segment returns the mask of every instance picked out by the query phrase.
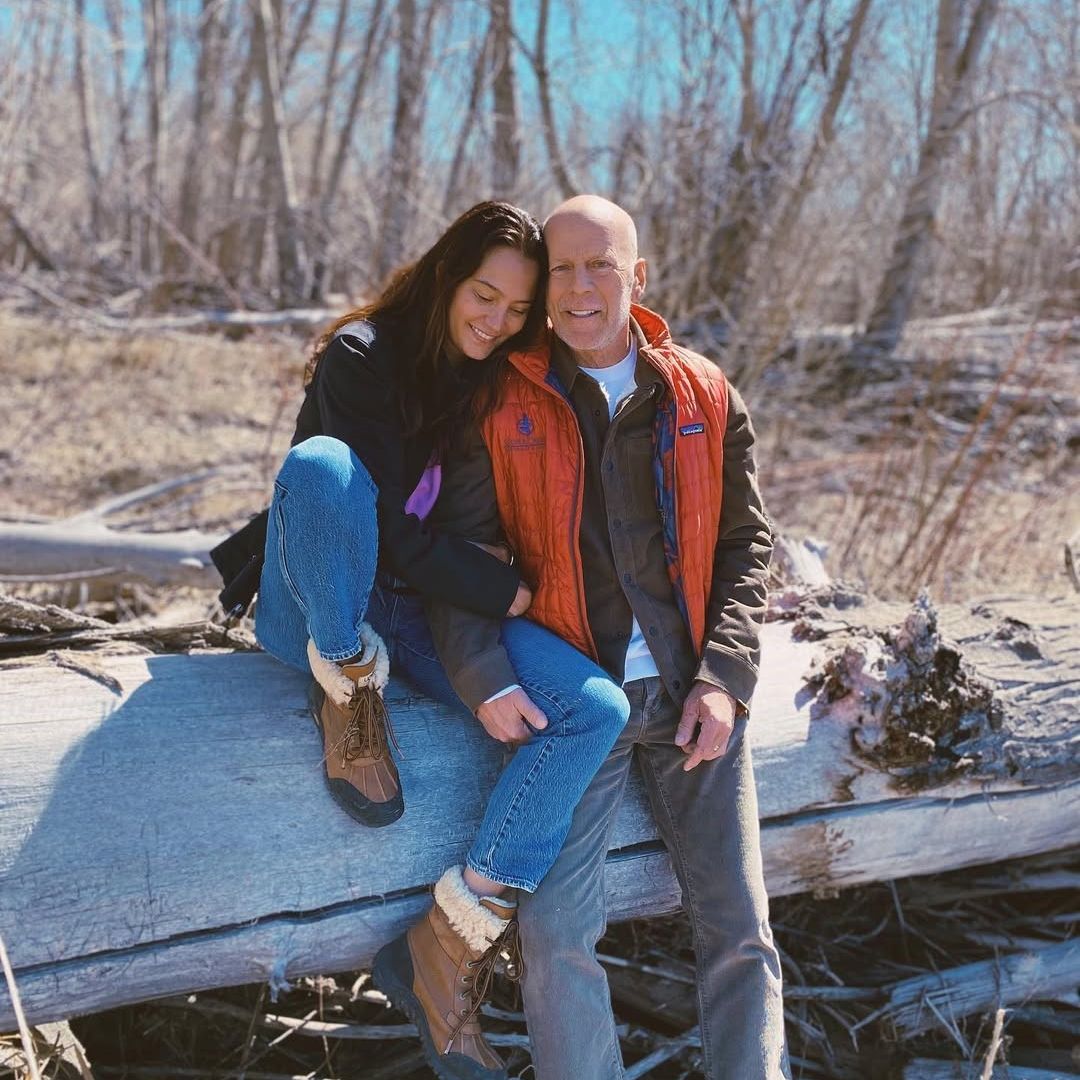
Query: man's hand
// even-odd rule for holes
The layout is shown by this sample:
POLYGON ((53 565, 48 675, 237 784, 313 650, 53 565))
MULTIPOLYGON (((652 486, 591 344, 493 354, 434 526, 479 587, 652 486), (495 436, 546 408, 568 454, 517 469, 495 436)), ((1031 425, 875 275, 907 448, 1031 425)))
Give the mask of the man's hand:
POLYGON ((516 746, 527 742, 533 733, 532 729, 539 730, 546 728, 548 721, 545 714, 532 701, 523 689, 517 688, 511 692, 479 706, 477 716, 487 733, 493 738, 503 743, 516 746))
POLYGON ((683 767, 684 771, 689 771, 703 761, 710 761, 725 755, 733 728, 737 702, 728 692, 714 685, 699 680, 695 682, 686 700, 674 742, 689 756, 683 767))
POLYGON ((519 583, 516 595, 507 613, 508 617, 514 617, 522 615, 526 612, 531 605, 533 597, 532 591, 523 581, 519 583))

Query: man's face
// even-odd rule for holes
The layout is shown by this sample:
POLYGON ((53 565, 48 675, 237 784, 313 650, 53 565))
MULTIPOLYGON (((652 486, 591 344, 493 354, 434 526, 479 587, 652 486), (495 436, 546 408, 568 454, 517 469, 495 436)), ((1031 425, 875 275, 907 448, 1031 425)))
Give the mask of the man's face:
POLYGON ((621 360, 628 350, 630 306, 642 293, 645 281, 645 262, 635 257, 633 242, 619 223, 597 220, 585 214, 566 213, 553 217, 544 230, 550 266, 547 290, 547 311, 555 332, 571 349, 580 363, 591 368, 608 366, 621 360))

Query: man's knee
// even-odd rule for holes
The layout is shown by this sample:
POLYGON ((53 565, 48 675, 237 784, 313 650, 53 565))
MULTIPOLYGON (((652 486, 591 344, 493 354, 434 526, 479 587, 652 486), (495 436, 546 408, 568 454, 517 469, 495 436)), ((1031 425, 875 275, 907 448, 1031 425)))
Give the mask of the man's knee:
POLYGON ((545 967, 549 967, 551 960, 558 958, 590 958, 606 927, 602 904, 593 909, 581 905, 561 903, 558 896, 548 897, 542 892, 521 898, 518 915, 521 938, 527 956, 544 958, 545 967))

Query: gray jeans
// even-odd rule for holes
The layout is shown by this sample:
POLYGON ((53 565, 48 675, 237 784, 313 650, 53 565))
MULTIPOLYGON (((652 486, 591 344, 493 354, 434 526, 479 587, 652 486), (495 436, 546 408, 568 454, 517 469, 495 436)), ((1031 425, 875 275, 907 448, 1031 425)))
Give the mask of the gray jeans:
POLYGON ((534 894, 520 893, 519 917, 526 970, 523 994, 537 1080, 617 1080, 624 1075, 606 976, 594 953, 606 926, 603 867, 609 836, 636 750, 659 831, 673 859, 695 943, 698 1005, 705 1071, 710 1080, 778 1080, 789 1075, 784 1040, 780 963, 769 925, 760 849, 756 794, 743 716, 737 720, 726 756, 683 773, 686 756, 673 742, 680 713, 657 677, 629 683, 625 688, 632 709, 629 722, 579 804, 561 854, 534 894))

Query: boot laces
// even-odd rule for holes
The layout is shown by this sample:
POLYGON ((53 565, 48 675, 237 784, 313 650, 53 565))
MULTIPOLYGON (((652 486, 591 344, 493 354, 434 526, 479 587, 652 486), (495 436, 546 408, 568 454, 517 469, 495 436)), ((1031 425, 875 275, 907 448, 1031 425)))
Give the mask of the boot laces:
POLYGON ((524 975, 524 962, 521 952, 517 917, 509 920, 499 935, 479 957, 467 961, 465 966, 475 974, 461 976, 469 1005, 449 1033, 445 1052, 449 1052, 452 1044, 462 1030, 476 1015, 487 996, 492 978, 500 964, 506 978, 513 982, 519 981, 524 975))
POLYGON ((341 742, 341 767, 358 758, 381 759, 387 751, 387 735, 394 747, 400 754, 400 749, 381 695, 373 686, 356 686, 350 701, 350 719, 341 742))

